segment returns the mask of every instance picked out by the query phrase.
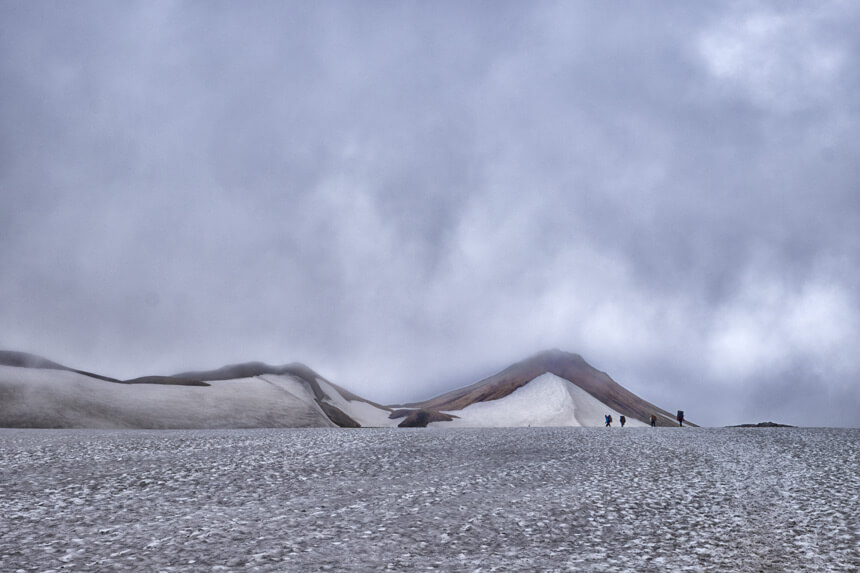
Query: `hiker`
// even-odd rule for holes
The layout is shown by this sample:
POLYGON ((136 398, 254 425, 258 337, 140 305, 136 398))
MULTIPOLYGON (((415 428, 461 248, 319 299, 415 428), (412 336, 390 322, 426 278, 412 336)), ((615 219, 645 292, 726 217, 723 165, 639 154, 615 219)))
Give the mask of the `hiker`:
POLYGON ((606 414, 605 417, 605 427, 610 427, 612 422, 612 416, 608 414, 606 414))
POLYGON ((650 416, 650 426, 652 427, 656 427, 656 422, 657 420, 656 415, 652 414, 650 416))
POLYGON ((679 426, 683 427, 684 417, 684 411, 680 410, 677 413, 677 421, 679 422, 679 426))
POLYGON ((619 421, 622 428, 624 427, 626 422, 626 418, 624 415, 620 415, 619 421))

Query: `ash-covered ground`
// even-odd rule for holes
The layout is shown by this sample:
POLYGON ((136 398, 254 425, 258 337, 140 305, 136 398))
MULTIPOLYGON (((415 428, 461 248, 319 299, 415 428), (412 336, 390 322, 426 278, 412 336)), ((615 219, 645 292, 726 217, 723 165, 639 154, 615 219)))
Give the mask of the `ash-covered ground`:
POLYGON ((860 563, 860 429, 519 428, 515 429, 378 430, 90 431, 0 430, 0 571, 375 571, 379 570, 518 571, 858 571, 860 563))

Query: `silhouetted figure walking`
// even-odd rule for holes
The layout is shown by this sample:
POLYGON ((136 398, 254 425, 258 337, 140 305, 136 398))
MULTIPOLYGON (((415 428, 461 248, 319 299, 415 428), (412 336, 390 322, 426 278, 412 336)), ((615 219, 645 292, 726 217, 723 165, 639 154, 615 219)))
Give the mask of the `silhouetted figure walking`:
POLYGON ((610 427, 612 422, 612 416, 608 414, 606 415, 605 416, 605 427, 610 427))
POLYGON ((625 426, 626 421, 626 417, 623 415, 621 415, 619 419, 620 424, 622 428, 625 426))
POLYGON ((677 413, 677 421, 679 422, 679 426, 683 427, 684 417, 684 411, 680 410, 677 413))
POLYGON ((656 427, 656 424, 657 420, 656 416, 652 414, 651 416, 650 414, 650 426, 652 427, 656 427))

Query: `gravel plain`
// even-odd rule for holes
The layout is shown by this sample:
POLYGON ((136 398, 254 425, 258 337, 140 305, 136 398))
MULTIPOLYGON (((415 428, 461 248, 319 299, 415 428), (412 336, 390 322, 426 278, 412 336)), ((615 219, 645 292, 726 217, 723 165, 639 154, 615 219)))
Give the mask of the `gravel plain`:
POLYGON ((0 571, 458 571, 860 571, 860 429, 521 428, 517 429, 327 429, 170 431, 0 430, 0 571))

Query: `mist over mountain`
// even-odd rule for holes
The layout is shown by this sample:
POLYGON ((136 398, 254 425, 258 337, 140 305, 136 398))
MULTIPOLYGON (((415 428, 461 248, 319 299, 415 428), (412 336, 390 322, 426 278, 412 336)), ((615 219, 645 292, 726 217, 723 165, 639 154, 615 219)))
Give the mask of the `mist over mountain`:
POLYGON ((606 374, 595 369, 578 355, 552 349, 516 363, 488 378, 422 402, 385 406, 366 399, 327 380, 305 364, 297 363, 275 366, 257 361, 229 365, 212 370, 183 372, 167 376, 143 376, 124 381, 65 366, 35 355, 8 351, 0 351, 0 427, 82 428, 208 428, 299 427, 403 427, 446 426, 489 427, 530 426, 600 426, 608 414, 618 423, 623 414, 632 426, 645 424, 653 414, 661 426, 674 425, 672 414, 626 390, 606 374))

